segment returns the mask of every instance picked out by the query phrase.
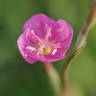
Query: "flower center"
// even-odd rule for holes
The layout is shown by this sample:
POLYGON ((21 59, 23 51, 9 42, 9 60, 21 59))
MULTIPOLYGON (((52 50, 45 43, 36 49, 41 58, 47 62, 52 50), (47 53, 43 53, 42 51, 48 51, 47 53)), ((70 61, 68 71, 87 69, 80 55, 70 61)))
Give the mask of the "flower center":
POLYGON ((49 55, 55 55, 56 51, 57 53, 57 48, 60 48, 60 45, 58 44, 53 44, 51 41, 49 44, 49 38, 52 34, 51 33, 51 27, 50 27, 46 24, 45 23, 45 27, 46 31, 45 29, 46 33, 45 38, 44 39, 40 38, 35 34, 34 30, 31 30, 32 37, 35 41, 36 39, 36 43, 37 42, 35 46, 28 46, 25 48, 29 50, 29 51, 34 53, 38 55, 46 55, 44 56, 49 55))
POLYGON ((44 55, 48 55, 52 53, 53 49, 51 46, 45 45, 36 44, 35 47, 37 51, 38 54, 44 55))
POLYGON ((50 55, 48 54, 52 53, 53 47, 52 49, 49 45, 48 47, 43 48, 43 54, 46 55, 50 55))
POLYGON ((31 52, 33 52, 37 54, 38 55, 42 55, 46 56, 52 54, 50 55, 55 55, 56 51, 57 53, 57 48, 53 48, 52 46, 45 46, 38 44, 37 43, 34 47, 30 46, 27 46, 26 49, 27 49, 31 52))

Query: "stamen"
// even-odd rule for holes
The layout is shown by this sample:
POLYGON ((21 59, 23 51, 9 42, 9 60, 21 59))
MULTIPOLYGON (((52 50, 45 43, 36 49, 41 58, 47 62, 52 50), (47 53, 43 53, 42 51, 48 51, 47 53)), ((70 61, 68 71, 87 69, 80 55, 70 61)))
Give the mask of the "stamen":
POLYGON ((31 46, 28 46, 25 48, 31 51, 36 51, 36 49, 35 48, 31 46))
POLYGON ((43 48, 45 47, 41 46, 40 46, 38 50, 37 55, 41 55, 39 54, 43 55, 43 48))
POLYGON ((56 44, 49 43, 51 44, 48 44, 54 48, 61 48, 60 45, 60 43, 56 44))
POLYGON ((42 42, 40 38, 35 34, 34 30, 31 30, 31 32, 35 39, 39 41, 40 42, 42 42))
POLYGON ((47 32, 46 33, 45 40, 48 41, 48 39, 51 35, 51 32, 52 28, 50 27, 46 24, 45 23, 45 27, 47 32))
POLYGON ((54 49, 52 53, 52 55, 56 55, 55 54, 57 51, 57 49, 54 49))

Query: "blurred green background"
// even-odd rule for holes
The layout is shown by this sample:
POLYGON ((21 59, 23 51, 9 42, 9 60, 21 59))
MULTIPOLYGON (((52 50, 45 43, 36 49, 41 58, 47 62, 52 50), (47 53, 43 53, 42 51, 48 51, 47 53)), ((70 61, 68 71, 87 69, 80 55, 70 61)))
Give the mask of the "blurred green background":
MULTIPOLYGON (((39 12, 41 12, 53 18, 54 19, 58 19, 60 18, 65 19, 70 22, 74 29, 74 38, 72 44, 72 48, 74 44, 79 31, 80 31, 84 24, 88 15, 89 9, 92 2, 92 0, 0 0, 0 96, 53 96, 52 87, 50 86, 48 78, 45 71, 42 63, 41 62, 37 62, 37 63, 32 65, 28 64, 24 60, 21 56, 17 48, 16 40, 22 31, 23 25, 26 20, 33 15, 39 12)), ((70 77, 72 84, 77 86, 77 90, 79 91, 79 95, 82 96, 96 96, 96 28, 95 28, 91 30, 91 31, 88 38, 88 42, 87 47, 83 51, 73 63, 70 69, 70 77)), ((57 69, 60 73, 61 72, 62 62, 56 62, 58 63, 54 63, 54 65, 57 69)))

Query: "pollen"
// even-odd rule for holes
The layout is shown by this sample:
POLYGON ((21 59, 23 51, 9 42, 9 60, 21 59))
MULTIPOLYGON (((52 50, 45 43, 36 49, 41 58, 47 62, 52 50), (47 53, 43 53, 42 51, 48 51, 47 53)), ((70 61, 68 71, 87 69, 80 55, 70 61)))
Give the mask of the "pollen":
POLYGON ((43 48, 43 53, 44 55, 48 55, 52 53, 53 47, 52 49, 49 45, 48 47, 43 48))

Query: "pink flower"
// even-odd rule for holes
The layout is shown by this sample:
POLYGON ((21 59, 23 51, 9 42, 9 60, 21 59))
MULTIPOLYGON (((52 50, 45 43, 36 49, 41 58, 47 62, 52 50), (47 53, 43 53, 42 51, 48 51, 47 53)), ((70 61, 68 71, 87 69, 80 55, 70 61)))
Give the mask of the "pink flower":
POLYGON ((20 36, 17 41, 18 48, 23 57, 28 63, 32 64, 38 60, 42 61, 43 62, 52 62, 64 59, 64 57, 66 53, 70 46, 72 39, 73 35, 73 31, 71 26, 65 20, 61 20, 61 19, 56 21, 43 14, 38 14, 36 15, 31 18, 25 23, 23 32, 20 36))

